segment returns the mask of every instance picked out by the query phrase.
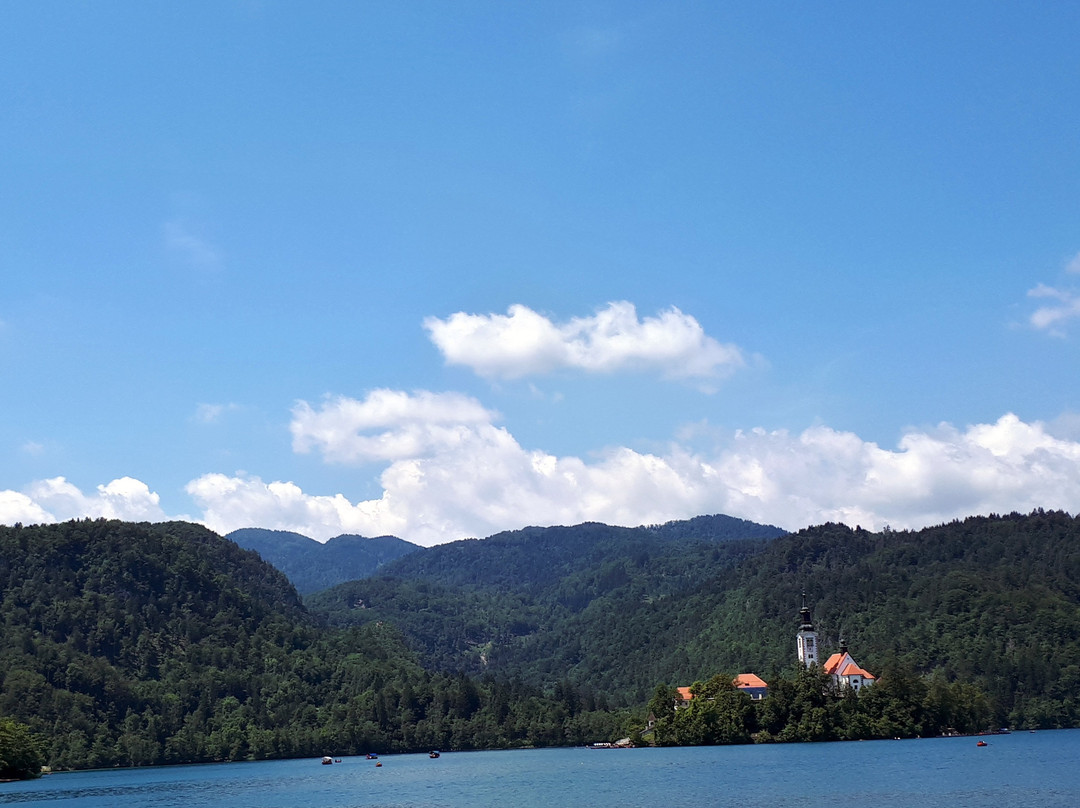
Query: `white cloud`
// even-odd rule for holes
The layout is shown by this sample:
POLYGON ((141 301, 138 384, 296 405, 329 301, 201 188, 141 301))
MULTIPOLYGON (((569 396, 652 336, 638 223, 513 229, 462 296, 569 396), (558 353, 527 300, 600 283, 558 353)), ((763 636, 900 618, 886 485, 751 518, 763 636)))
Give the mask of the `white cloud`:
POLYGON ((479 425, 487 424, 496 416, 473 398, 455 393, 435 393, 421 391, 411 395, 404 392, 381 389, 371 392, 363 402, 344 397, 329 398, 319 412, 302 400, 294 407, 291 428, 294 450, 303 454, 317 448, 329 462, 346 463, 370 461, 392 461, 453 447, 461 441, 465 432, 479 425))
POLYGON ((307 494, 291 482, 264 482, 256 477, 207 474, 189 483, 185 489, 203 511, 202 521, 218 532, 224 534, 243 527, 258 527, 297 532, 322 541, 342 533, 356 533, 371 536, 387 534, 403 536, 410 532, 410 526, 405 520, 397 518, 386 505, 386 499, 352 504, 344 495, 318 496, 307 494))
POLYGON ((207 475, 189 486, 213 528, 223 530, 254 525, 294 530, 323 539, 341 532, 392 533, 424 545, 533 524, 570 524, 591 520, 627 525, 654 523, 706 513, 720 512, 793 529, 829 520, 870 528, 919 527, 977 513, 1027 511, 1038 507, 1070 509, 1080 500, 1080 442, 1055 437, 1040 423, 1026 424, 1010 413, 994 423, 959 429, 946 424, 932 430, 908 430, 893 451, 821 425, 796 434, 757 429, 728 436, 727 445, 710 453, 695 453, 678 444, 652 454, 616 447, 591 460, 525 449, 475 401, 441 394, 377 392, 366 400, 332 399, 320 412, 299 404, 293 423, 294 441, 306 450, 316 449, 332 463, 384 460, 381 498, 353 503, 343 496, 311 496, 292 483, 266 483, 254 478, 207 475), (455 422, 441 404, 452 402, 467 417, 455 422), (421 411, 435 414, 435 424, 407 420, 421 411), (376 431, 359 436, 359 428, 376 431))
POLYGON ((0 523, 10 524, 19 521, 27 523, 49 523, 83 517, 119 519, 134 521, 161 521, 168 518, 160 507, 158 494, 152 492, 146 484, 130 477, 118 478, 105 485, 97 486, 96 494, 86 495, 62 476, 34 482, 25 492, 0 491, 0 523))
POLYGON ((429 316, 423 325, 449 364, 465 365, 483 377, 512 379, 564 369, 609 373, 622 370, 654 371, 673 379, 716 379, 729 374, 746 363, 738 346, 723 344, 706 334, 696 319, 673 307, 640 321, 633 303, 613 302, 590 317, 576 318, 560 325, 523 305, 511 305, 506 315, 481 315, 458 312, 444 320, 429 316))
POLYGON ((1056 302, 1038 307, 1031 315, 1029 320, 1032 326, 1040 330, 1044 330, 1056 336, 1063 336, 1064 332, 1062 328, 1065 322, 1080 316, 1080 296, 1071 291, 1040 284, 1028 292, 1028 297, 1050 299, 1056 302))
MULTIPOLYGON (((720 448, 698 453, 676 443, 650 454, 616 446, 590 459, 526 449, 474 399, 454 394, 379 390, 362 400, 330 398, 318 410, 301 402, 294 411, 293 438, 299 451, 315 451, 332 463, 383 462, 379 498, 352 502, 345 494, 315 495, 288 481, 265 482, 256 476, 205 474, 186 486, 208 527, 223 533, 252 526, 291 530, 323 540, 343 532, 369 535, 392 534, 425 545, 530 525, 573 524, 588 520, 634 526, 718 512, 793 529, 832 520, 869 528, 916 528, 974 514, 1024 512, 1037 508, 1071 510, 1080 502, 1080 441, 1064 436, 1065 430, 1007 414, 993 423, 906 430, 894 450, 821 425, 796 433, 755 429, 726 435, 720 448)), ((0 522, 45 522, 82 516, 164 520, 157 496, 141 481, 122 477, 86 496, 62 477, 32 484, 25 492, 0 491, 0 522)))
MULTIPOLYGON (((1027 293, 1030 298, 1047 299, 1053 302, 1038 307, 1030 316, 1029 321, 1032 327, 1059 337, 1065 336, 1064 323, 1080 316, 1080 293, 1073 289, 1052 287, 1041 282, 1027 293)), ((1080 274, 1080 252, 1065 265, 1065 273, 1070 274, 1080 274)))
POLYGON ((54 517, 46 511, 28 495, 15 491, 5 490, 0 492, 0 524, 12 525, 16 523, 35 524, 49 523, 55 521, 54 517))

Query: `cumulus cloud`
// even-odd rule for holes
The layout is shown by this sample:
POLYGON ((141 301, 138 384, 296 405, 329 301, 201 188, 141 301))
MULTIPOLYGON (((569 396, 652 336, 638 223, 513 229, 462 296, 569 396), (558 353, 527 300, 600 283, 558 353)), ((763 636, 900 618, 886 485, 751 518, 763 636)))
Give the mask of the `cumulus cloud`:
POLYGON ((405 392, 380 389, 372 392, 362 401, 343 397, 329 398, 318 411, 302 400, 294 407, 291 428, 294 450, 304 454, 316 448, 329 462, 348 463, 371 461, 393 461, 451 448, 461 443, 468 431, 491 421, 497 415, 487 410, 475 399, 458 393, 405 392))
POLYGON ((0 523, 10 525, 18 523, 35 524, 50 523, 57 520, 30 497, 23 493, 10 490, 0 491, 0 523))
POLYGON ((271 529, 292 531, 323 541, 341 533, 354 533, 371 536, 389 534, 403 537, 410 534, 412 526, 405 519, 397 518, 386 504, 386 499, 353 504, 342 494, 323 496, 307 494, 292 482, 264 482, 256 476, 230 476, 215 473, 202 476, 186 485, 186 490, 203 511, 202 521, 222 535, 236 529, 255 526, 271 529))
MULTIPOLYGON (((341 533, 392 534, 425 545, 530 525, 572 524, 588 521, 637 526, 717 512, 793 529, 832 520, 869 528, 917 528, 973 514, 1050 509, 1074 510, 1080 499, 1080 442, 1061 426, 1028 423, 1009 413, 993 423, 906 430, 894 448, 885 448, 850 433, 819 425, 797 433, 759 429, 723 434, 713 451, 693 451, 678 442, 652 454, 617 446, 591 457, 563 456, 524 447, 476 400, 456 394, 378 390, 361 400, 332 397, 316 408, 301 402, 293 412, 293 440, 298 451, 316 452, 331 464, 382 462, 380 497, 356 502, 344 494, 310 493, 293 481, 266 481, 251 475, 206 474, 190 482, 186 490, 199 507, 202 521, 219 532, 254 526, 294 531, 323 540, 341 533)), ((155 493, 138 480, 122 477, 86 496, 62 477, 38 482, 22 492, 0 491, 0 522, 48 522, 84 515, 156 521, 165 518, 155 493)))
POLYGON ((443 320, 436 317, 427 318, 423 325, 448 364, 465 365, 483 377, 512 379, 566 369, 608 373, 623 370, 654 371, 673 379, 716 379, 729 374, 746 363, 739 347, 721 343, 706 334, 696 319, 674 307, 640 320, 633 304, 624 301, 611 303, 593 316, 557 323, 523 305, 511 305, 506 315, 456 313, 443 320))
POLYGON ((819 426, 797 433, 757 429, 729 434, 721 447, 709 453, 693 452, 676 442, 662 452, 642 453, 618 446, 589 459, 526 449, 475 400, 445 394, 376 392, 363 401, 334 398, 317 410, 302 404, 294 411, 294 442, 306 451, 317 450, 330 463, 384 461, 381 498, 353 503, 343 496, 311 496, 292 483, 266 483, 256 478, 207 475, 188 486, 212 528, 225 530, 254 525, 294 530, 322 539, 345 531, 371 535, 391 533, 424 545, 533 524, 574 524, 585 520, 637 526, 717 511, 793 529, 830 520, 873 529, 919 527, 977 513, 1027 511, 1038 507, 1070 509, 1080 500, 1080 442, 1053 436, 1043 423, 1025 423, 1011 413, 991 424, 906 431, 895 449, 884 449, 853 434, 819 426), (434 413, 434 425, 415 415, 422 412, 434 413), (455 422, 452 410, 466 416, 455 422))
POLYGON ((161 521, 167 518, 160 506, 159 494, 151 491, 145 483, 130 477, 118 478, 107 484, 97 486, 96 493, 87 495, 63 477, 56 477, 33 483, 25 492, 0 491, 0 523, 11 524, 16 522, 33 523, 50 523, 75 518, 107 518, 134 521, 161 521))

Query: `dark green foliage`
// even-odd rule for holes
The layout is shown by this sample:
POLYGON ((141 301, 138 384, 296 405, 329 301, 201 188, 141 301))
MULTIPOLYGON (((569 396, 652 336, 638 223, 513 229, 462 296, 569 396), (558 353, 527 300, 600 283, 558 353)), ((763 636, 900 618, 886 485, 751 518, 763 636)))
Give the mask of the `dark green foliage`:
POLYGON ((1037 512, 1028 515, 975 517, 920 531, 871 533, 832 524, 805 530, 774 543, 741 572, 725 603, 749 605, 743 626, 774 624, 780 654, 765 658, 763 668, 782 668, 790 656, 790 606, 804 588, 815 602, 815 621, 826 645, 835 647, 842 633, 862 665, 872 671, 887 670, 892 660, 923 675, 936 671, 945 682, 966 682, 987 694, 994 722, 1023 727, 1077 726, 1080 719, 1080 521, 1066 514, 1037 512))
POLYGON ((1007 725, 1041 727, 1080 725, 1080 522, 1066 514, 1037 512, 1028 516, 980 517, 918 532, 871 533, 830 524, 779 537, 717 540, 718 518, 633 530, 593 525, 524 531, 412 553, 383 567, 385 573, 313 596, 310 601, 342 628, 327 629, 307 612, 284 576, 257 557, 201 527, 183 523, 136 525, 101 520, 0 529, 0 710, 47 740, 46 762, 57 768, 446 748, 480 748, 577 743, 628 736, 633 719, 611 708, 653 709, 662 722, 657 738, 668 744, 906 736, 1007 725), (793 668, 795 616, 805 588, 825 650, 836 646, 842 631, 860 664, 881 678, 859 698, 830 694, 809 674, 778 675, 793 668), (751 705, 728 685, 730 673, 752 671, 770 681, 770 698, 751 705), (704 698, 679 715, 662 707, 671 692, 654 684, 700 681, 704 698))
MULTIPOLYGON (((386 567, 385 574, 399 578, 422 578, 453 586, 476 586, 511 590, 540 591, 608 563, 626 561, 641 567, 655 554, 665 555, 687 543, 717 543, 743 539, 768 539, 783 535, 783 530, 721 515, 716 515, 640 528, 615 527, 597 523, 586 523, 571 527, 533 527, 496 534, 482 541, 473 539, 436 546, 402 558, 386 567)), ((579 595, 572 584, 562 592, 569 607, 584 601, 579 595)), ((609 589, 619 581, 606 581, 609 589)))
POLYGON ((45 744, 42 739, 34 735, 26 725, 9 718, 0 717, 0 780, 31 779, 40 776, 45 760, 44 752, 45 744))
POLYGON ((753 703, 749 697, 735 688, 732 683, 732 677, 718 674, 705 683, 695 683, 691 688, 694 697, 686 708, 668 712, 657 720, 654 732, 655 741, 660 745, 709 745, 746 743, 750 741, 757 724, 753 703))
POLYGON ((478 682, 460 675, 428 673, 418 665, 394 626, 374 624, 346 631, 327 631, 309 616, 283 575, 249 552, 203 528, 183 523, 152 525, 88 520, 49 526, 0 528, 0 714, 10 715, 47 739, 47 762, 55 768, 147 764, 444 748, 460 749, 576 743, 618 736, 624 717, 599 713, 569 684, 555 698, 536 688, 488 677, 478 682))
POLYGON ((705 517, 657 527, 632 529, 590 524, 569 528, 535 528, 434 547, 387 564, 379 576, 346 584, 307 598, 308 607, 342 626, 385 620, 399 625, 425 664, 440 669, 522 678, 539 687, 563 677, 597 693, 609 707, 640 705, 648 699, 653 681, 667 677, 670 661, 677 658, 700 620, 685 615, 714 592, 716 579, 764 549, 766 539, 737 539, 740 530, 754 535, 780 533, 775 529, 723 517, 705 517))
POLYGON ((529 530, 424 550, 386 566, 381 578, 352 583, 308 598, 310 607, 342 625, 378 620, 397 623, 426 666, 517 677, 541 687, 563 677, 612 706, 642 705, 651 698, 657 681, 683 683, 707 679, 718 671, 757 672, 769 681, 792 666, 799 593, 808 592, 824 648, 835 649, 842 633, 862 666, 878 674, 892 658, 923 676, 936 672, 944 684, 963 682, 985 694, 993 720, 1002 726, 1059 727, 1080 725, 1080 522, 1067 514, 1036 512, 1029 515, 975 517, 920 531, 872 533, 831 523, 771 539, 711 541, 708 521, 694 520, 654 529, 631 530, 597 525, 529 530))
POLYGON ((371 538, 347 534, 341 535, 322 543, 296 533, 255 528, 246 528, 231 532, 226 537, 244 548, 254 550, 266 561, 284 573, 299 592, 304 595, 331 587, 342 582, 368 577, 385 564, 420 549, 418 545, 390 536, 371 538))
POLYGON ((655 720, 653 739, 658 745, 705 745, 756 742, 762 743, 906 738, 958 733, 977 733, 991 729, 991 714, 985 696, 971 685, 945 682, 940 676, 927 681, 900 665, 892 663, 875 684, 857 694, 850 689, 835 690, 830 678, 817 669, 798 671, 792 678, 779 677, 770 682, 768 698, 755 702, 732 686, 730 676, 720 675, 691 687, 694 697, 684 709, 664 708, 658 701, 668 688, 661 686, 650 709, 655 720))

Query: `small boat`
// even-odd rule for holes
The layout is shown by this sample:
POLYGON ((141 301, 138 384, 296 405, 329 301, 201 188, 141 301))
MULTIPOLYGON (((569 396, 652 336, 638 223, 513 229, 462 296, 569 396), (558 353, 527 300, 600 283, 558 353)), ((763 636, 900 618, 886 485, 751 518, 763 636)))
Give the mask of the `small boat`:
POLYGON ((377 753, 370 752, 366 754, 366 759, 370 760, 374 760, 379 758, 377 753))
POLYGON ((332 757, 328 756, 324 756, 321 761, 322 765, 332 765, 334 761, 332 757))
POLYGON ((340 763, 343 761, 339 758, 335 758, 334 761, 334 763, 340 763))
POLYGON ((987 742, 981 740, 977 742, 977 747, 984 747, 988 746, 987 742))
POLYGON ((434 750, 429 753, 429 758, 434 759, 436 759, 440 757, 440 752, 438 751, 434 751, 434 750))

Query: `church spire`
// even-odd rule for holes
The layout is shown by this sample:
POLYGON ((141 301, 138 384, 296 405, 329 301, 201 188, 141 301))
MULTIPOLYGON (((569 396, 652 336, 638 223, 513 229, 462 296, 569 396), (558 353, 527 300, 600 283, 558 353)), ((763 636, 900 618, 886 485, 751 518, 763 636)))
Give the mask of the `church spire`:
POLYGON ((812 623, 811 611, 806 601, 806 593, 802 592, 802 606, 800 610, 800 618, 801 622, 800 631, 814 631, 812 623))
POLYGON ((799 613, 800 621, 800 626, 797 636, 797 653, 800 664, 808 668, 818 663, 818 637, 813 625, 810 609, 806 602, 806 595, 803 591, 802 598, 802 606, 799 613))

